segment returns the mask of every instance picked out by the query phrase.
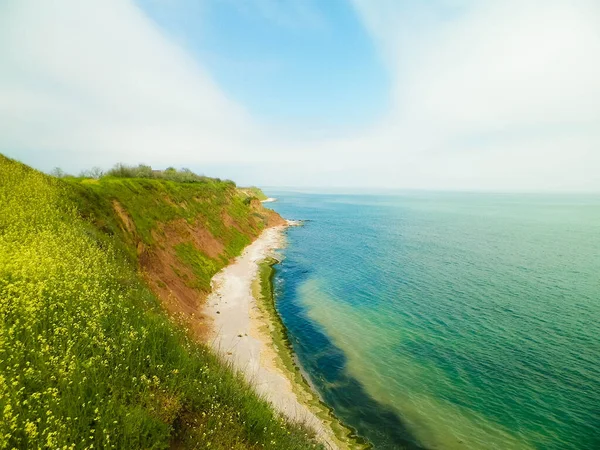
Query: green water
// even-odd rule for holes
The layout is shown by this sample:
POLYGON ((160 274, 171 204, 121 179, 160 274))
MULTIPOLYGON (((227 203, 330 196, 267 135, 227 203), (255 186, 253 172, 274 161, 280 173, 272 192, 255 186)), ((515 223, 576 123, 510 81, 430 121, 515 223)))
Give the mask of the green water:
POLYGON ((269 192, 280 199, 275 208, 287 218, 310 220, 302 227, 289 229, 284 262, 279 266, 277 278, 278 307, 302 365, 321 394, 337 415, 378 448, 503 449, 600 449, 600 200, 599 196, 458 194, 410 194, 391 196, 348 196, 269 192))

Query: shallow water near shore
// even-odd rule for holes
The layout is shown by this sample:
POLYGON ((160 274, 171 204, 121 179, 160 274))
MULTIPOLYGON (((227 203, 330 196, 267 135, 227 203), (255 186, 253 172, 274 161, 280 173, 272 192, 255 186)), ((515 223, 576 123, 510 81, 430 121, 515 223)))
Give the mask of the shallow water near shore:
POLYGON ((335 413, 379 449, 408 448, 473 449, 600 449, 600 196, 551 195, 412 193, 393 195, 324 195, 269 191, 278 201, 269 205, 287 218, 308 220, 302 227, 290 227, 283 262, 276 267, 277 306, 299 360, 315 387, 335 413))

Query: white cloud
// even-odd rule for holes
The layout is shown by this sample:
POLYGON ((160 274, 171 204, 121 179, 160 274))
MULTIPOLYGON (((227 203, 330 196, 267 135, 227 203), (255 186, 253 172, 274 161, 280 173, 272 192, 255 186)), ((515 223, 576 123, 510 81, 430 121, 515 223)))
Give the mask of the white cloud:
POLYGON ((105 0, 98 2, 81 2, 77 0, 50 2, 23 0, 4 5, 0 21, 0 144, 3 149, 31 149, 56 155, 56 161, 69 167, 86 166, 91 161, 145 161, 161 165, 180 161, 185 163, 256 159, 261 140, 258 128, 241 107, 227 98, 198 64, 180 48, 167 40, 156 26, 129 1, 105 0), (78 157, 70 161, 61 156, 68 153, 78 157))
POLYGON ((388 143, 380 145, 380 159, 387 161, 409 162, 410 171, 396 171, 409 185, 431 187, 511 189, 600 189, 600 68, 600 9, 598 3, 590 1, 472 1, 438 2, 437 17, 422 5, 415 10, 402 9, 397 2, 378 2, 355 0, 356 7, 379 44, 382 52, 395 76, 395 109, 388 121, 388 136, 388 143))
MULTIPOLYGON (((72 169, 123 161, 167 165, 234 167, 233 173, 246 167, 253 173, 244 180, 267 184, 306 185, 365 185, 383 187, 520 189, 600 189, 600 11, 600 3, 585 0, 440 0, 429 2, 354 0, 355 6, 383 56, 394 80, 392 110, 379 124, 368 129, 355 129, 338 138, 319 141, 303 139, 302 133, 271 129, 254 121, 244 109, 226 96, 199 63, 168 37, 129 0, 107 0, 94 2, 21 0, 0 6, 0 149, 14 155, 26 154, 28 163, 47 169, 56 164, 72 169)), ((282 11, 261 0, 271 15, 282 11)))

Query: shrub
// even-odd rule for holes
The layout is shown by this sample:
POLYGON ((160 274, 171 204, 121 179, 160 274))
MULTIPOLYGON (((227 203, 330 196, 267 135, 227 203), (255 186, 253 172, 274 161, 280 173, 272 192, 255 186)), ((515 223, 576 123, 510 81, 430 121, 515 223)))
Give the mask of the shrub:
MULTIPOLYGON (((195 174, 194 172, 187 168, 179 170, 173 167, 169 167, 163 171, 159 170, 153 170, 151 166, 142 164, 135 166, 130 166, 119 163, 106 173, 106 176, 117 178, 142 178, 163 179, 169 181, 187 183, 193 183, 210 181, 211 179, 202 175, 195 174)), ((98 178, 103 175, 93 176, 92 171, 84 171, 81 176, 84 177, 98 178)))

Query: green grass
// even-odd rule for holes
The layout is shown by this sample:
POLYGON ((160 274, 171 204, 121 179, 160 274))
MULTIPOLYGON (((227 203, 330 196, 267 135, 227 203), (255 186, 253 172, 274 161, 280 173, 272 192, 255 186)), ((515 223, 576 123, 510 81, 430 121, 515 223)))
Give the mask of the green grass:
MULTIPOLYGON (((111 201, 116 197, 133 216, 143 241, 151 244, 153 227, 180 214, 194 221, 191 210, 203 211, 215 232, 222 232, 232 252, 242 242, 209 215, 226 209, 236 221, 245 215, 228 183, 210 182, 194 193, 185 187, 161 180, 102 180, 97 184, 58 180, 0 156, 0 448, 110 448, 145 449, 180 448, 261 449, 306 449, 318 445, 309 431, 279 418, 268 404, 256 396, 252 389, 204 346, 190 340, 186 332, 167 317, 156 298, 138 277, 135 254, 111 211, 111 201), (184 203, 166 206, 151 199, 165 192, 184 203), (193 196, 210 198, 192 203, 193 196), (217 199, 227 197, 217 209, 217 199)), ((255 225, 239 224, 249 230, 255 225)))
POLYGON ((192 269, 195 276, 195 280, 190 280, 191 286, 206 292, 210 291, 210 283, 212 276, 222 268, 225 264, 221 261, 210 258, 199 251, 190 243, 181 243, 175 247, 177 256, 182 262, 192 269))
POLYGON ((118 201, 131 216, 142 241, 147 244, 153 244, 152 230, 159 224, 182 218, 192 223, 200 217, 207 229, 216 237, 224 240, 227 248, 231 248, 230 252, 234 254, 239 245, 239 238, 235 228, 228 227, 224 222, 222 215, 226 214, 235 221, 242 233, 257 234, 263 226, 259 216, 256 225, 252 219, 252 212, 245 200, 246 196, 239 191, 232 182, 210 179, 195 183, 179 183, 171 181, 155 179, 107 178, 97 180, 65 179, 77 192, 73 199, 84 214, 102 219, 110 215, 113 200, 118 201))

